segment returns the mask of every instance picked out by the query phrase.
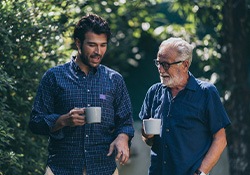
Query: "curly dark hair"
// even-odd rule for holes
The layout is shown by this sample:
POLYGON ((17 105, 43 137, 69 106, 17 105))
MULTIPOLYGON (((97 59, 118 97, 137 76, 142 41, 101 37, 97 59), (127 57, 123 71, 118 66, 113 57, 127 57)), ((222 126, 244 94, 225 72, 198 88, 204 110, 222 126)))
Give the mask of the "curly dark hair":
POLYGON ((87 15, 82 17, 76 25, 74 31, 73 36, 74 40, 78 39, 82 42, 84 41, 85 37, 85 33, 89 32, 89 31, 93 32, 97 34, 106 34, 107 38, 107 41, 109 41, 111 36, 111 33, 109 25, 107 21, 101 17, 95 14, 89 14, 87 15))

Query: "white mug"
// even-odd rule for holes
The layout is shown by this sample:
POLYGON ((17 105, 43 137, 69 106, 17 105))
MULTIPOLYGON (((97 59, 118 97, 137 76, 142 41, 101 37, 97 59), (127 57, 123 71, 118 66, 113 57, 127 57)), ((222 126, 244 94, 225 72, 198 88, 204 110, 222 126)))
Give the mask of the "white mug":
POLYGON ((144 119, 143 121, 143 125, 145 133, 149 135, 153 134, 154 135, 159 135, 161 131, 161 119, 149 118, 151 119, 144 119))
POLYGON ((90 124, 91 123, 101 123, 101 107, 89 107, 85 108, 85 117, 86 123, 90 124))

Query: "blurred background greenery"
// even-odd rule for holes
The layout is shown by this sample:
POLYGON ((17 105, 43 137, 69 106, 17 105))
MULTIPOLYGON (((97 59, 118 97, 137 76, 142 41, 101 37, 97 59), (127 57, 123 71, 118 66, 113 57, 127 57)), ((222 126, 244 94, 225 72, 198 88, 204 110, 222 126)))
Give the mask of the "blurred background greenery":
POLYGON ((29 115, 38 84, 44 72, 51 67, 69 61, 71 56, 75 49, 71 35, 75 24, 83 15, 90 13, 96 13, 109 21, 113 35, 103 63, 118 71, 124 76, 132 101, 134 112, 134 121, 138 120, 138 114, 147 89, 154 83, 159 81, 157 70, 152 61, 156 56, 158 47, 162 40, 172 36, 182 37, 195 46, 193 62, 190 70, 197 77, 212 82, 217 86, 233 125, 227 129, 230 169, 231 175, 247 175, 250 171, 250 132, 248 132, 250 125, 250 87, 250 60, 249 56, 250 45, 246 43, 250 41, 250 21, 249 17, 250 7, 250 0, 208 0, 202 1, 194 0, 69 0, 0 0, 0 7, 0 147, 0 175, 12 175, 16 174, 23 175, 40 175, 44 173, 47 151, 47 137, 33 135, 28 129, 29 115))

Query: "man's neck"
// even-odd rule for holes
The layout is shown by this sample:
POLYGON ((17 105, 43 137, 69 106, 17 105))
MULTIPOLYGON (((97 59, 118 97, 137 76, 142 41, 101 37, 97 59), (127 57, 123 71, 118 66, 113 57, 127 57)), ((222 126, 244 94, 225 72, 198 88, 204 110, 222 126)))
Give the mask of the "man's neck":
POLYGON ((80 68, 82 72, 83 71, 86 75, 88 74, 90 70, 89 66, 85 65, 81 60, 79 55, 78 54, 75 60, 75 61, 80 68))
POLYGON ((178 93, 185 88, 188 82, 189 76, 187 73, 187 77, 183 79, 184 80, 180 83, 181 84, 175 87, 170 88, 171 90, 172 95, 173 97, 177 96, 178 93))

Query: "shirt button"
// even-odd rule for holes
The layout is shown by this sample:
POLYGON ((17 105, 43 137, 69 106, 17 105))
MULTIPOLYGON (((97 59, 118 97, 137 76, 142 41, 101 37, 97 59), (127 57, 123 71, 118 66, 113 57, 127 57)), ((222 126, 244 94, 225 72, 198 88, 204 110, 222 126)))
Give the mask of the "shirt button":
POLYGON ((90 92, 89 88, 87 91, 88 92, 90 92))
POLYGON ((88 104, 87 104, 88 107, 92 105, 88 104))
POLYGON ((165 161, 162 163, 166 164, 168 162, 165 161))
POLYGON ((85 154, 87 151, 88 150, 84 150, 85 154))
POLYGON ((165 145, 165 148, 168 148, 168 145, 165 145))
POLYGON ((89 137, 87 134, 86 137, 89 137))
POLYGON ((166 131, 167 132, 171 131, 167 128, 166 131))

